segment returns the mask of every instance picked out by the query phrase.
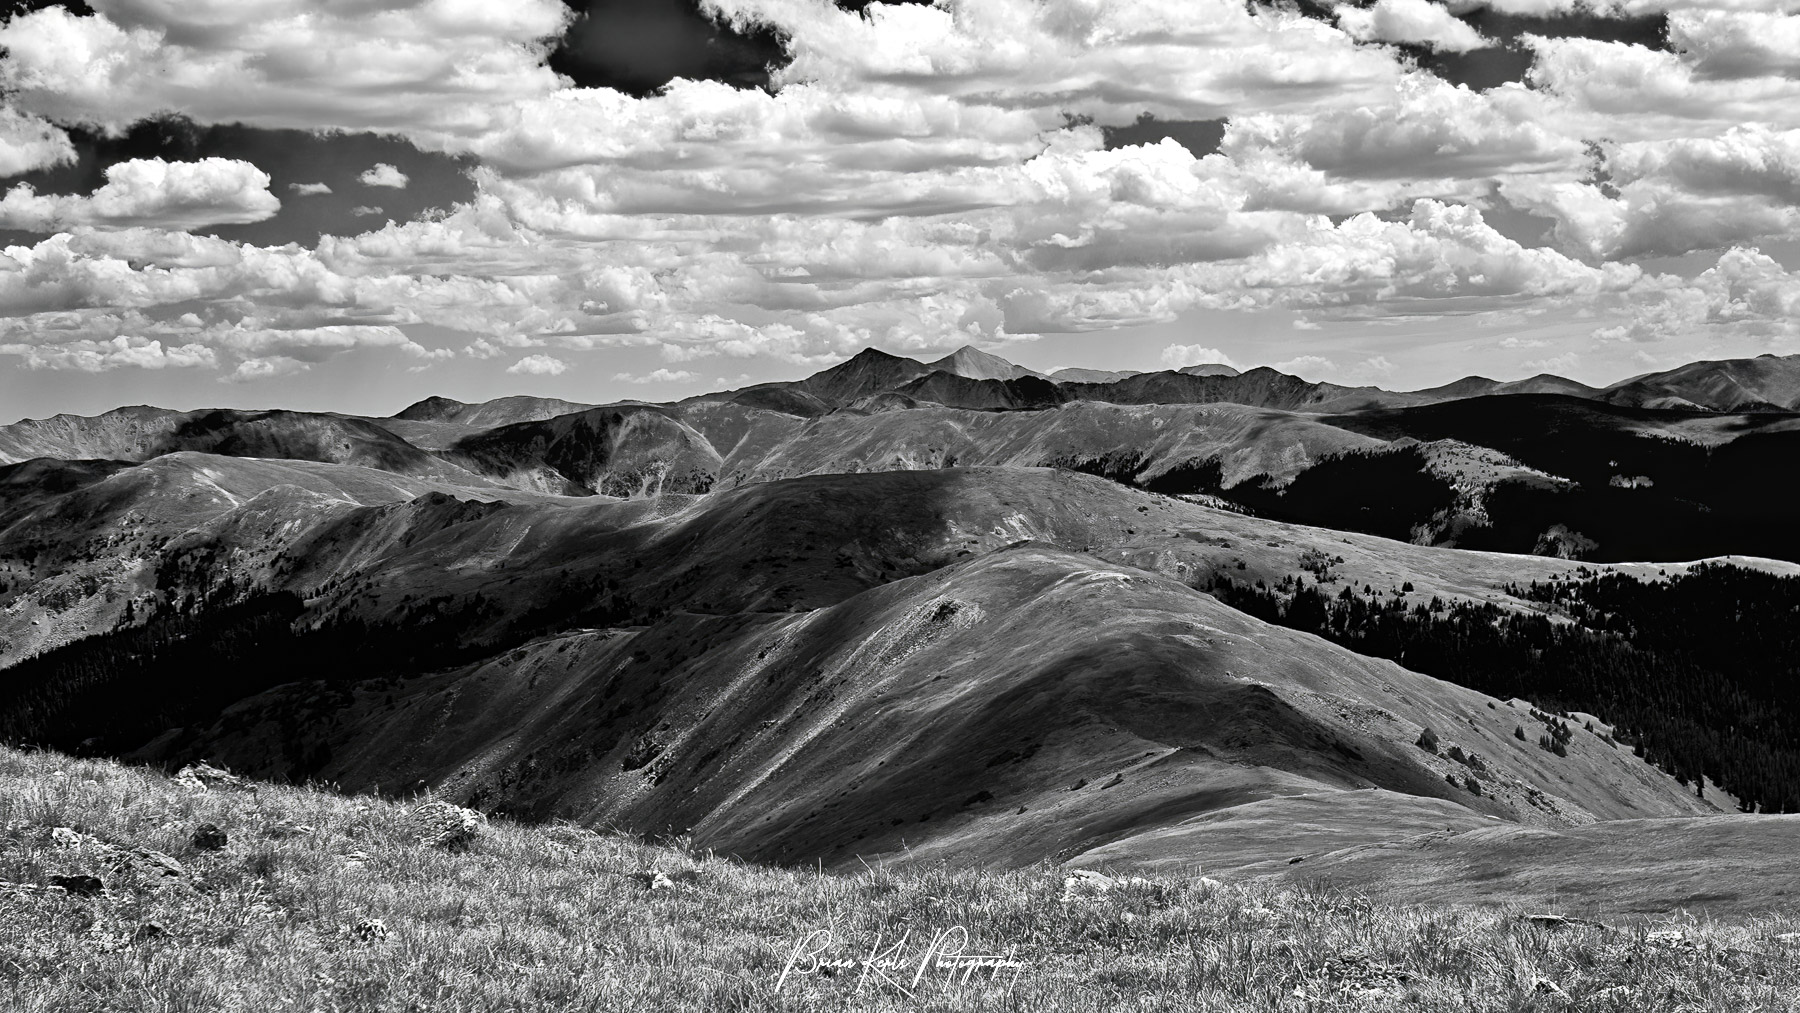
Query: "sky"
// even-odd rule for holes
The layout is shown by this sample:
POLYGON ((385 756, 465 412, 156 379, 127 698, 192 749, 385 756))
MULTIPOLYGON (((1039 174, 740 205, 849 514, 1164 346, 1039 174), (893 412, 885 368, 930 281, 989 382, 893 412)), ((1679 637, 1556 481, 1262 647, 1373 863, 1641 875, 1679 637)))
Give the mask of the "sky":
POLYGON ((1508 380, 1547 371, 1598 385, 1695 360, 1800 351, 1800 0, 973 0, 903 3, 772 0, 11 0, 0 12, 0 421, 137 404, 296 408, 386 415, 430 394, 471 401, 524 392, 584 401, 661 400, 811 373, 868 347, 929 359, 969 343, 1035 368, 1157 369, 1208 361, 1276 367, 1310 379, 1412 390, 1475 374, 1508 380))

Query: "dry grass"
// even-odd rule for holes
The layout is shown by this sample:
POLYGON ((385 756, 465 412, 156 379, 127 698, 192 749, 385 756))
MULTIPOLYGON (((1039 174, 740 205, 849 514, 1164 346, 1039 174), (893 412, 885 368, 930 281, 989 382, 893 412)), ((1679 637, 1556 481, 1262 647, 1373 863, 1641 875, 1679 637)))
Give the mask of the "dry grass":
POLYGON ((1089 1011, 1116 1010, 1768 1011, 1800 1009, 1800 941, 1778 938, 1800 928, 1796 917, 1542 928, 1509 911, 1395 908, 1350 895, 1220 885, 1193 877, 1132 881, 1065 901, 1063 874, 1049 867, 1003 872, 918 868, 835 875, 754 867, 566 826, 530 827, 495 822, 462 853, 424 848, 406 835, 402 805, 275 786, 247 792, 184 785, 143 769, 0 750, 0 879, 18 886, 0 887, 0 1009, 20 1013, 93 1011, 808 1010, 812 1009, 1089 1011), (920 955, 919 936, 963 925, 977 951, 1013 950, 1026 967, 1016 976, 952 986, 930 978, 911 997, 848 973, 776 982, 796 941, 824 927, 861 949, 910 928, 909 955, 920 955), (107 887, 98 897, 41 889, 55 875, 96 874, 107 887), (115 871, 121 846, 167 853, 186 869, 171 877, 143 856, 115 871), (192 847, 193 830, 206 822, 225 830, 230 842, 218 851, 192 847), (61 826, 98 838, 71 847, 61 826), (654 870, 673 885, 650 889, 654 870))

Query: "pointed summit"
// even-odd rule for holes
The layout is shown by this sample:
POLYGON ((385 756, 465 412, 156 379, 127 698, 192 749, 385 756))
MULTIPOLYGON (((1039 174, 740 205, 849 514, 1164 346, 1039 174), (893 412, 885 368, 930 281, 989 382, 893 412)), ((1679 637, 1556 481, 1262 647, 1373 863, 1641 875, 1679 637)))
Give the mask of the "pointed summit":
POLYGON ((812 375, 798 385, 804 390, 831 405, 847 405, 867 395, 897 388, 912 380, 929 373, 931 369, 917 360, 892 355, 871 347, 864 349, 846 361, 812 375))
POLYGON ((986 379, 1007 380, 1030 376, 1044 376, 1034 371, 1017 365, 1001 357, 980 350, 971 345, 965 345, 946 357, 927 364, 930 368, 947 372, 970 379, 982 380, 986 379))

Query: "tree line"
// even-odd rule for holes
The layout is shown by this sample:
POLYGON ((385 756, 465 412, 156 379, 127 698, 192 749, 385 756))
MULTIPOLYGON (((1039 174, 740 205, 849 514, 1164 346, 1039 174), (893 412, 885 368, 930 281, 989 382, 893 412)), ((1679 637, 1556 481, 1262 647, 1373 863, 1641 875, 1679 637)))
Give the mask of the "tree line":
POLYGON ((1523 697, 1550 711, 1589 711, 1614 726, 1620 741, 1685 784, 1704 775, 1738 798, 1747 811, 1800 812, 1800 579, 1710 563, 1666 579, 1648 580, 1584 570, 1568 580, 1507 586, 1508 594, 1542 605, 1542 612, 1517 612, 1490 603, 1427 601, 1394 589, 1344 587, 1334 592, 1295 574, 1274 587, 1245 584, 1219 574, 1200 587, 1242 611, 1274 623, 1311 632, 1363 654, 1393 660, 1413 670, 1499 697, 1523 697))

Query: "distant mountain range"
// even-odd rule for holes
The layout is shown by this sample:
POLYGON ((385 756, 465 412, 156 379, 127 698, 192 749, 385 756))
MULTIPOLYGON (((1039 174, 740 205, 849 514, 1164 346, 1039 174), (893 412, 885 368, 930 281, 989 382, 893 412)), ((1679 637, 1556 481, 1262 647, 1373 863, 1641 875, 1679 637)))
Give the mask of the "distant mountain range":
POLYGON ((930 364, 869 349, 842 363, 802 380, 761 384, 722 395, 752 401, 772 391, 797 391, 818 399, 824 409, 846 407, 867 396, 892 392, 954 408, 1032 408, 1081 400, 1126 404, 1224 403, 1325 412, 1414 406, 1476 397, 1511 394, 1558 394, 1632 407, 1730 412, 1788 412, 1800 410, 1800 356, 1774 356, 1695 363, 1597 389, 1550 373, 1510 382, 1473 375, 1439 387, 1403 392, 1311 382, 1265 367, 1243 371, 1221 364, 1201 364, 1152 373, 1065 369, 1047 376, 968 346, 930 364))
POLYGON ((1551 375, 1394 393, 1213 364, 1147 373, 1039 372, 966 348, 930 363, 869 350, 811 376, 660 404, 511 397, 474 405, 432 397, 387 418, 284 411, 123 409, 0 427, 0 739, 171 764, 204 756, 262 776, 326 779, 353 789, 435 790, 491 809, 608 823, 650 835, 691 830, 696 844, 762 860, 853 865, 861 855, 1018 864, 1044 859, 1168 863, 1198 826, 1324 798, 1344 817, 1318 837, 1342 847, 1388 842, 1400 827, 1556 826, 1800 803, 1799 707, 1785 697, 1784 583, 1800 553, 1784 477, 1800 450, 1793 357, 1700 363, 1597 390, 1551 375), (1624 581, 1726 580, 1745 606, 1714 623, 1758 622, 1718 655, 1621 646, 1619 630, 1666 620, 1672 606, 1613 599, 1624 581), (1733 579, 1687 561, 1730 555, 1733 579))

